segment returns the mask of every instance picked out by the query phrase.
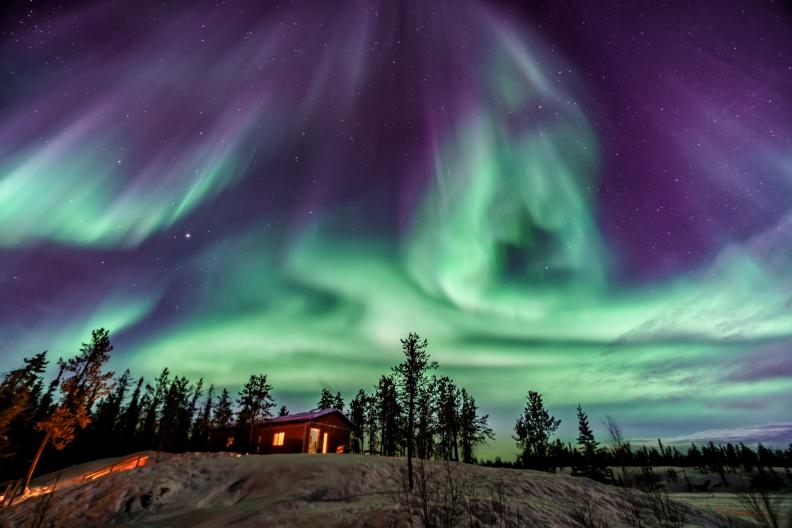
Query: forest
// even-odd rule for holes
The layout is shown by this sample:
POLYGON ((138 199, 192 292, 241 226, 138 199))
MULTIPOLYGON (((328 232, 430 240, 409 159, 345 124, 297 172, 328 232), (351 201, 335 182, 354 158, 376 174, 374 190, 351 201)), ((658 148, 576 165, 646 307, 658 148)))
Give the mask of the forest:
MULTIPOLYGON (((0 481, 27 478, 81 462, 146 450, 177 452, 208 450, 211 430, 234 424, 241 428, 276 414, 285 416, 290 410, 275 403, 271 382, 265 373, 251 374, 238 394, 175 374, 165 367, 153 381, 133 376, 129 370, 116 374, 106 368, 113 349, 107 329, 96 329, 74 358, 57 360, 57 373, 51 381, 45 380, 49 359, 47 351, 25 359, 20 367, 4 374, 0 383, 0 481)), ((475 455, 476 448, 494 437, 487 415, 482 415, 474 397, 451 378, 440 374, 438 364, 430 359, 427 341, 412 333, 401 341, 405 359, 367 388, 360 388, 347 403, 340 392, 332 393, 327 387, 319 388, 316 409, 335 408, 345 412, 354 424, 349 449, 353 453, 414 458, 449 460, 486 465, 553 472, 570 468, 572 474, 616 484, 626 473, 624 467, 692 467, 719 473, 724 483, 723 473, 755 470, 770 488, 778 477, 772 468, 784 467, 791 481, 792 444, 785 448, 711 443, 680 448, 663 444, 632 446, 613 417, 604 424, 607 436, 602 443, 596 439, 587 413, 578 405, 578 435, 576 444, 553 437, 561 422, 551 414, 539 392, 528 390, 525 407, 515 421, 513 438, 519 454, 513 460, 479 460, 475 455)))

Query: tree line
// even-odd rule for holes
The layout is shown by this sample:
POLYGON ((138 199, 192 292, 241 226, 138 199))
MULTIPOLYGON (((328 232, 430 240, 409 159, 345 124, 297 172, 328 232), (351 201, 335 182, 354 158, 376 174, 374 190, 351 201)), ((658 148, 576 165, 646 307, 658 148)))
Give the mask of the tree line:
POLYGON ((741 442, 737 443, 716 444, 711 441, 703 445, 692 444, 685 449, 664 445, 661 439, 657 439, 657 445, 632 446, 613 417, 608 416, 603 426, 607 433, 606 446, 596 440, 587 414, 579 404, 577 408, 578 434, 576 445, 552 437, 562 421, 553 416, 545 406, 541 394, 529 390, 524 410, 514 425, 514 439, 519 450, 517 459, 512 461, 500 459, 481 461, 485 465, 500 467, 524 468, 550 472, 570 468, 573 475, 584 476, 595 480, 623 485, 619 480, 629 473, 624 468, 633 467, 648 468, 662 466, 688 467, 719 474, 723 483, 728 486, 724 473, 757 473, 757 478, 764 479, 763 485, 772 486, 780 482, 773 469, 783 467, 791 478, 789 469, 792 465, 792 442, 785 448, 763 446, 762 442, 752 448, 741 442))
MULTIPOLYGON (((46 351, 25 359, 22 366, 5 374, 0 383, 0 481, 28 473, 28 482, 34 471, 52 471, 71 464, 143 450, 178 452, 210 450, 210 431, 232 426, 248 435, 252 446, 253 424, 273 415, 276 405, 267 374, 251 374, 238 394, 177 375, 165 367, 155 379, 134 378, 128 369, 117 375, 107 370, 106 364, 113 349, 107 329, 97 329, 75 358, 57 360, 58 373, 49 384, 44 380, 49 360, 46 351), (59 456, 41 456, 50 449, 59 450, 59 456)), ((413 364, 406 361, 380 377, 377 384, 368 390, 360 389, 350 402, 347 413, 355 425, 351 433, 351 452, 393 456, 405 454, 409 449, 412 435, 417 456, 474 462, 474 448, 493 436, 470 393, 446 376, 427 375, 428 368, 416 375, 413 364)), ((344 396, 322 388, 316 409, 334 408, 345 411, 344 396)), ((402 343, 406 350, 426 351, 426 341, 411 333, 402 343)), ((282 405, 276 414, 288 416, 289 410, 282 405)), ((436 368, 436 363, 427 363, 426 367, 436 368)))
MULTIPOLYGON (((142 450, 178 452, 209 450, 211 430, 233 426, 239 431, 249 431, 252 445, 253 424, 276 413, 282 416, 290 413, 284 405, 277 409, 267 374, 251 374, 238 394, 177 375, 166 368, 152 381, 133 377, 128 370, 116 375, 105 368, 113 348, 107 330, 97 329, 74 358, 57 360, 57 374, 49 383, 44 379, 49 361, 47 351, 23 360, 22 366, 5 374, 0 382, 0 481, 47 471, 93 459, 116 456, 142 450), (59 456, 42 456, 49 448, 60 451, 59 456)), ((409 470, 413 456, 476 463, 475 448, 494 437, 486 415, 482 415, 473 396, 451 378, 437 373, 438 365, 429 358, 427 341, 412 333, 401 341, 404 358, 371 387, 358 390, 346 407, 342 394, 322 388, 315 409, 335 408, 345 412, 354 424, 349 445, 352 452, 390 456, 407 455, 409 470)), ((792 465, 792 445, 784 449, 738 444, 692 446, 685 450, 666 445, 632 447, 611 417, 605 425, 608 432, 607 447, 596 441, 588 415, 578 406, 578 436, 576 446, 553 437, 561 422, 549 412, 540 393, 529 390, 525 406, 514 427, 514 439, 520 452, 516 460, 479 461, 485 464, 550 471, 570 467, 575 474, 603 481, 613 480, 611 468, 631 466, 686 466, 723 472, 792 465)))

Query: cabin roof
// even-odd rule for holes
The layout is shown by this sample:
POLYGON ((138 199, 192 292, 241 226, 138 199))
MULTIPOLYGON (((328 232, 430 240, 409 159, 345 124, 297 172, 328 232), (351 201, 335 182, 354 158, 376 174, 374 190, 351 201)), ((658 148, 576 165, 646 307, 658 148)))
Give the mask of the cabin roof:
POLYGON ((353 424, 349 418, 342 412, 337 409, 331 408, 329 409, 322 409, 313 411, 290 414, 286 416, 282 416, 269 418, 260 422, 260 425, 280 424, 287 423, 312 421, 325 416, 335 414, 346 422, 351 428, 353 424))

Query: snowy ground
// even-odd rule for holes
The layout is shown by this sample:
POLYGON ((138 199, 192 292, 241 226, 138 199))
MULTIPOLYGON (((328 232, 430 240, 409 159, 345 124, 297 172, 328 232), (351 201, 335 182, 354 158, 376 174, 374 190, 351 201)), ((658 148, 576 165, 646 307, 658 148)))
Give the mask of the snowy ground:
MULTIPOLYGON (((83 527, 121 525, 170 527, 247 526, 399 526, 422 525, 421 512, 427 512, 441 522, 444 517, 453 517, 455 526, 630 526, 630 512, 638 512, 642 526, 657 526, 648 497, 636 492, 631 499, 624 496, 623 490, 568 476, 431 461, 416 470, 416 488, 421 490, 421 475, 427 475, 425 492, 416 491, 408 500, 402 491, 404 459, 354 455, 300 455, 236 456, 226 453, 192 453, 169 456, 140 468, 111 475, 92 482, 58 488, 47 506, 43 495, 0 512, 0 526, 30 526, 33 519, 45 516, 42 526, 83 527)), ((752 526, 742 519, 730 519, 681 502, 672 505, 684 518, 685 526, 718 527, 752 526)))

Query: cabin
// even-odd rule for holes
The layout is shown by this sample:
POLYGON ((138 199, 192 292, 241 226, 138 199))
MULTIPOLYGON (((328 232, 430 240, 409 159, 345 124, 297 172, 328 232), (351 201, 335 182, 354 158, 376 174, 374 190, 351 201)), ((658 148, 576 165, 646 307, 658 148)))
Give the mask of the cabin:
POLYGON ((210 448, 216 450, 225 450, 260 454, 299 453, 319 454, 348 452, 351 432, 354 424, 338 409, 322 409, 315 411, 298 413, 266 419, 254 425, 251 439, 251 431, 249 427, 230 427, 213 430, 210 435, 210 448))

